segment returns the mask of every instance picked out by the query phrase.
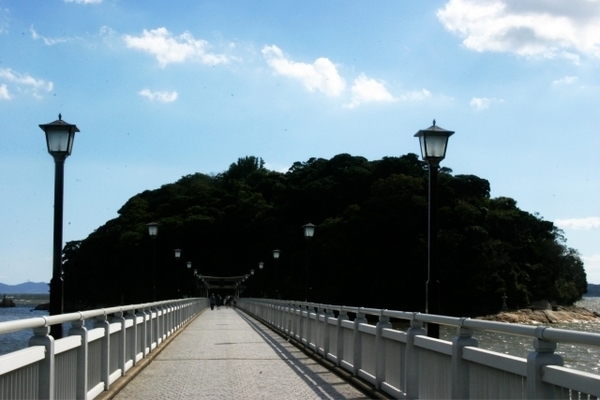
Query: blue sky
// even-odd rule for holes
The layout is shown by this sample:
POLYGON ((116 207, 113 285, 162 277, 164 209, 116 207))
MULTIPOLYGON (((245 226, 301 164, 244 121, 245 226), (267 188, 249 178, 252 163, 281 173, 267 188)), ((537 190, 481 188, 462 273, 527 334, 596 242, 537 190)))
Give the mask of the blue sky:
POLYGON ((457 174, 472 174, 491 181, 492 197, 513 197, 520 208, 554 222, 564 231, 568 246, 580 251, 590 283, 600 283, 600 178, 598 173, 600 81, 600 0, 499 0, 377 1, 126 1, 120 0, 42 1, 0 0, 0 282, 49 281, 51 274, 54 163, 46 148, 44 136, 38 125, 56 120, 60 111, 64 120, 79 127, 72 154, 65 163, 64 241, 83 239, 113 217, 132 195, 173 182, 190 173, 220 173, 241 156, 261 156, 271 170, 286 171, 294 162, 344 153, 374 159, 420 152, 414 133, 430 126, 434 117, 440 127, 454 131, 443 165, 457 174))

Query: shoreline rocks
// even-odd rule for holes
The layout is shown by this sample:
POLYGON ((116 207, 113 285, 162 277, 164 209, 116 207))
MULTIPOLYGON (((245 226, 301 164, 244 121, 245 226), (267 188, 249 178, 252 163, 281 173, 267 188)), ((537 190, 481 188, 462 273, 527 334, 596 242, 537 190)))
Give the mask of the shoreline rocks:
POLYGON ((537 323, 546 324, 587 321, 592 322, 600 322, 600 314, 582 307, 572 306, 557 306, 550 310, 546 309, 542 310, 526 309, 522 309, 511 311, 506 311, 496 314, 477 317, 477 319, 502 322, 525 324, 537 323))
POLYGON ((8 298, 7 300, 6 295, 4 295, 2 300, 0 302, 0 307, 14 307, 16 306, 15 302, 12 299, 8 298))
POLYGON ((32 310, 49 310, 50 306, 50 303, 43 303, 38 305, 32 310))

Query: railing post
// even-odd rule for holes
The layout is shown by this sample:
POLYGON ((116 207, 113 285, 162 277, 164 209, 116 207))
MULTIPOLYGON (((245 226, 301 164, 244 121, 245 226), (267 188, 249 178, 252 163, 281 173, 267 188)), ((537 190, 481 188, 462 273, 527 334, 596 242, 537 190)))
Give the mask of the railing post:
POLYGON ((298 328, 297 331, 298 341, 299 339, 300 344, 302 344, 302 340, 304 336, 304 332, 303 309, 301 305, 298 305, 298 313, 297 324, 298 328))
POLYGON ((285 333, 285 306, 280 300, 277 304, 277 309, 276 307, 277 313, 277 320, 278 328, 281 332, 285 333))
POLYGON ((54 348, 55 342, 53 337, 49 335, 51 327, 47 326, 42 327, 33 329, 34 335, 29 340, 28 347, 37 346, 43 346, 45 349, 45 356, 44 360, 40 362, 39 371, 39 398, 53 400, 55 397, 55 354, 54 348))
POLYGON ((353 374, 357 377, 362 364, 362 336, 359 330, 359 325, 362 323, 367 323, 367 319, 365 317, 365 313, 360 311, 363 309, 360 307, 357 313, 354 321, 353 338, 354 343, 353 362, 353 374))
POLYGON ((134 365, 137 363, 138 345, 138 336, 137 317, 134 310, 129 310, 125 319, 132 320, 133 324, 132 325, 130 334, 133 338, 129 344, 131 345, 132 349, 128 349, 134 365))
POLYGON ((344 329, 342 325, 342 322, 349 319, 346 311, 342 308, 338 316, 337 321, 337 350, 336 348, 337 353, 336 355, 337 361, 336 363, 339 368, 342 364, 342 361, 344 353, 344 329))
POLYGON ((163 338, 164 340, 169 337, 171 333, 172 321, 172 309, 170 304, 164 304, 166 305, 162 305, 163 313, 165 317, 164 321, 164 325, 163 338))
MULTIPOLYGON (((164 311, 164 309, 162 305, 158 305, 156 308, 157 312, 157 338, 159 338, 161 343, 165 340, 166 337, 165 332, 165 319, 166 315, 164 311)), ((157 346, 159 343, 157 339, 157 341, 157 346)))
POLYGON ((101 378, 104 383, 105 390, 108 390, 110 386, 110 364, 109 360, 110 356, 110 334, 109 325, 106 314, 96 317, 96 320, 94 324, 95 328, 104 328, 104 335, 101 339, 101 378))
POLYGON ((142 357, 145 357, 149 353, 148 334, 147 329, 148 331, 148 320, 145 308, 143 308, 138 310, 137 316, 142 318, 141 331, 140 335, 141 339, 141 344, 140 342, 141 347, 142 357))
POLYGON ((287 308, 286 316, 287 334, 293 338, 293 336, 295 333, 293 325, 294 319, 294 309, 292 304, 287 304, 286 308, 287 308))
POLYGON ((328 322, 329 318, 333 317, 334 315, 331 309, 325 306, 324 311, 324 322, 323 345, 323 351, 325 359, 329 358, 328 357, 329 352, 330 348, 330 333, 329 324, 328 322))
POLYGON ((533 345, 535 351, 531 352, 527 357, 527 399, 554 399, 554 393, 553 386, 545 383, 542 380, 544 366, 549 365, 554 365, 563 366, 563 360, 561 356, 554 353, 558 345, 554 342, 543 340, 543 331, 546 327, 540 327, 535 330, 538 338, 534 339, 533 345))
POLYGON ((384 340, 382 336, 383 329, 388 329, 392 328, 389 317, 383 315, 383 310, 381 310, 378 322, 376 326, 376 336, 375 345, 376 353, 375 376, 376 379, 375 386, 377 390, 381 390, 381 386, 385 379, 385 351, 384 340))
POLYGON ((82 319, 80 320, 71 321, 71 327, 68 333, 69 336, 73 336, 77 335, 81 337, 81 345, 77 351, 77 366, 76 389, 76 397, 79 399, 83 399, 87 398, 88 386, 88 331, 84 325, 86 321, 82 319))
POLYGON ((115 313, 112 321, 121 325, 121 329, 118 335, 118 364, 121 371, 121 376, 125 374, 126 362, 126 328, 125 319, 122 311, 115 313))
POLYGON ((150 308, 151 324, 151 345, 154 344, 154 348, 158 347, 160 343, 160 322, 159 311, 156 305, 155 305, 150 308))
POLYGON ((463 360, 462 356, 464 347, 468 346, 477 347, 479 342, 474 338, 472 338, 472 329, 461 327, 457 327, 457 333, 452 342, 452 399, 469 399, 469 365, 467 361, 463 360))
POLYGON ((294 335, 301 344, 302 342, 302 309, 300 305, 296 305, 294 311, 294 335))
POLYGON ((306 314, 305 331, 304 335, 306 339, 306 343, 305 344, 308 349, 310 349, 311 331, 311 321, 310 317, 311 307, 310 308, 307 304, 306 307, 306 314))
POLYGON ((414 338, 418 335, 426 335, 426 331, 423 327, 423 323, 415 319, 416 312, 410 322, 410 327, 407 332, 407 339, 405 355, 405 382, 406 398, 411 399, 417 399, 419 396, 419 349, 414 344, 414 338))
POLYGON ((162 310, 163 318, 163 325, 162 323, 163 329, 162 333, 163 335, 163 341, 165 341, 169 335, 169 322, 170 314, 168 310, 168 305, 164 304, 160 306, 162 310))
POLYGON ((315 354, 319 354, 319 339, 325 340, 324 339, 324 331, 321 331, 321 325, 319 320, 320 320, 321 315, 325 314, 321 312, 319 306, 316 307, 315 316, 315 325, 316 329, 315 330, 316 332, 314 341, 315 345, 315 354))
POLYGON ((164 325, 162 309, 160 305, 159 305, 154 306, 154 307, 156 315, 156 329, 155 327, 156 335, 156 345, 158 348, 159 344, 163 341, 163 325, 164 325))
POLYGON ((145 311, 147 319, 147 327, 146 325, 147 333, 147 341, 148 353, 152 352, 153 348, 154 340, 154 327, 155 323, 153 315, 153 310, 151 306, 150 306, 145 309, 145 311))

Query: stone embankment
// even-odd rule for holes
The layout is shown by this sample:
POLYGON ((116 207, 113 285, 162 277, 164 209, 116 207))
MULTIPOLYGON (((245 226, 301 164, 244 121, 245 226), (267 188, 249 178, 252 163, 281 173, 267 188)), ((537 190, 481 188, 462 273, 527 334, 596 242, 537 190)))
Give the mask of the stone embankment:
POLYGON ((534 323, 547 324, 573 322, 585 321, 596 322, 600 322, 600 314, 582 307, 572 306, 557 306, 550 310, 546 309, 542 310, 526 309, 521 309, 513 311, 509 311, 501 312, 497 314, 478 317, 478 319, 503 322, 526 324, 534 323))

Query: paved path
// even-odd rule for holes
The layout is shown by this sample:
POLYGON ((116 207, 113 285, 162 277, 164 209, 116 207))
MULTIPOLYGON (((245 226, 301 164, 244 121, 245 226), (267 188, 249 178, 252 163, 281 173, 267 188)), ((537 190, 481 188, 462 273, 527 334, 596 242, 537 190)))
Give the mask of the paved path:
POLYGON ((113 398, 118 399, 309 399, 365 399, 365 395, 322 366, 298 349, 254 319, 237 310, 222 308, 218 310, 206 310, 192 322, 144 369, 113 398))

